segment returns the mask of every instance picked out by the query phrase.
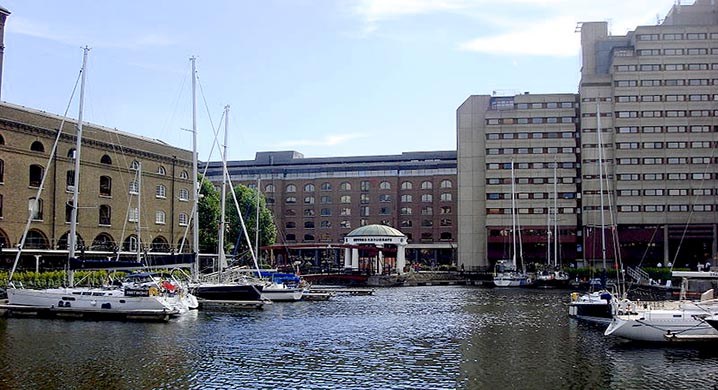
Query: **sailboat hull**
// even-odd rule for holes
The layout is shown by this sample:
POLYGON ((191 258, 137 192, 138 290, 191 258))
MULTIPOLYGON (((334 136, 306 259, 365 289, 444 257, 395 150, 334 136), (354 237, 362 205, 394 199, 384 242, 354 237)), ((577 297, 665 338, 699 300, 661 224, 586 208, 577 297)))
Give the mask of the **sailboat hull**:
POLYGON ((262 294, 263 286, 251 284, 236 284, 232 283, 222 284, 203 284, 205 283, 190 287, 190 291, 198 298, 203 300, 226 301, 258 301, 262 299, 262 294))
POLYGON ((608 336, 614 336, 629 340, 647 342, 664 342, 670 340, 688 340, 713 339, 718 337, 718 331, 705 321, 704 317, 715 315, 718 310, 718 302, 702 303, 682 302, 678 308, 672 309, 662 309, 640 308, 628 314, 616 315, 604 333, 608 336))

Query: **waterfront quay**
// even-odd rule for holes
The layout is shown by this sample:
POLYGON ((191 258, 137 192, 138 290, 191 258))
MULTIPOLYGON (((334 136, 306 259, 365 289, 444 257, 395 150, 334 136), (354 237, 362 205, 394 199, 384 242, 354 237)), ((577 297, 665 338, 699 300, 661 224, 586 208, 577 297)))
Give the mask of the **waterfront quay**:
POLYGON ((676 348, 653 347, 620 342, 603 336, 603 329, 570 320, 566 313, 569 292, 556 290, 489 289, 466 286, 423 286, 402 288, 377 288, 374 295, 338 295, 327 302, 302 302, 268 305, 264 310, 222 311, 197 311, 166 323, 104 322, 0 318, 0 359, 0 387, 17 389, 72 388, 245 389, 601 389, 709 388, 718 381, 718 352, 713 348, 684 347, 676 348))

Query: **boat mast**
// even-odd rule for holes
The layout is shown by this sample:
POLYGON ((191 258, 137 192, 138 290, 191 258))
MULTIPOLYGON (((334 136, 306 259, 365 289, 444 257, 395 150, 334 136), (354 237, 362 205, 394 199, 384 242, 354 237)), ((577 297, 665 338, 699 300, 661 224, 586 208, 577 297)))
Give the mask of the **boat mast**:
POLYGON ((141 166, 141 162, 138 162, 136 175, 137 181, 137 205, 136 228, 137 241, 136 258, 137 262, 141 262, 141 191, 142 187, 141 178, 141 173, 142 169, 141 166))
POLYGON ((227 265, 224 243, 226 224, 226 217, 225 215, 226 207, 225 203, 226 199, 226 192, 228 172, 227 167, 227 155, 229 110, 230 106, 226 104, 224 113, 225 119, 225 127, 224 142, 222 154, 223 173, 221 193, 220 212, 220 221, 218 241, 218 266, 220 275, 227 265))
POLYGON ((599 185, 600 193, 600 207, 601 229, 601 239, 602 265, 604 270, 606 270, 607 263, 606 258, 606 250, 605 233, 604 198, 603 175, 603 161, 602 134, 599 103, 597 100, 596 107, 597 111, 596 115, 597 119, 598 149, 599 180, 600 186, 599 185))
POLYGON ((517 248, 516 225, 515 198, 515 183, 514 166, 514 162, 512 159, 511 164, 511 203, 512 225, 512 248, 513 252, 512 259, 514 270, 516 270, 517 263, 516 246, 517 248))
POLYGON ((553 181, 554 191, 554 205, 553 209, 554 227, 554 263, 557 268, 559 266, 558 255, 559 241, 558 218, 557 198, 558 194, 557 189, 557 161, 554 161, 553 181))
MULTIPOLYGON (((83 50, 83 59, 78 112, 78 119, 76 129, 76 144, 74 157, 75 161, 74 167, 73 190, 70 225, 70 232, 67 239, 68 249, 68 263, 75 257, 77 240, 77 227, 79 195, 79 188, 80 180, 79 176, 83 125, 84 96, 87 68, 87 62, 88 54, 90 49, 86 46, 83 50)), ((68 283, 71 288, 74 284, 74 273, 70 267, 68 267, 68 283)))
POLYGON ((192 128, 193 150, 192 170, 193 192, 193 213, 192 217, 193 225, 193 248, 195 255, 192 271, 193 279, 197 280, 199 272, 199 229, 198 210, 199 194, 198 171, 197 144, 197 119, 196 96, 196 57, 193 56, 190 58, 192 70, 192 128))
POLYGON ((257 181, 257 186, 256 209, 256 213, 255 236, 255 252, 258 261, 259 255, 259 231, 260 223, 259 225, 260 209, 260 186, 261 180, 258 176, 257 181))

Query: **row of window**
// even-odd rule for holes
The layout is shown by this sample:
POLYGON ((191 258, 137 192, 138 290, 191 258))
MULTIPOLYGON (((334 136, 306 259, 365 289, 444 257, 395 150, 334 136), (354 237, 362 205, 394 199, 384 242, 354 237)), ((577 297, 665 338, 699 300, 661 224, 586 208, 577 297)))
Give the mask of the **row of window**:
POLYGON ((514 106, 515 109, 545 109, 568 108, 573 108, 579 106, 573 102, 535 102, 533 103, 515 103, 514 106))
MULTIPOLYGON (((432 215, 434 214, 432 206, 425 206, 421 208, 421 215, 432 215)), ((399 211, 399 215, 413 215, 413 211, 411 207, 402 207, 399 211)), ((353 211, 349 208, 342 208, 338 211, 340 216, 351 216, 353 211)), ((441 206, 439 209, 441 214, 452 214, 452 206, 441 206)), ((315 209, 304 209, 303 214, 304 217, 315 217, 315 209)), ((328 208, 322 208, 320 211, 320 216, 332 216, 332 210, 328 208)), ((293 217, 298 215, 294 209, 286 209, 284 213, 285 217, 293 217)), ((387 215, 391 214, 391 210, 388 208, 380 208, 379 215, 387 215)), ((369 206, 362 206, 360 209, 360 215, 369 214, 369 206)))
MULTIPOLYGON (((35 141, 30 145, 30 150, 32 151, 44 153, 45 149, 44 144, 40 141, 35 141)), ((112 159, 109 155, 105 154, 100 158, 100 163, 106 165, 112 165, 112 159)), ((129 168, 133 170, 137 170, 141 168, 141 164, 138 160, 134 160, 130 163, 129 168)), ((165 166, 159 165, 156 171, 157 174, 162 176, 166 175, 166 171, 165 166)), ((71 159, 75 159, 76 153, 76 148, 70 148, 66 156, 71 159)), ((189 173, 185 170, 181 170, 179 176, 182 179, 189 179, 189 173)), ((4 145, 4 137, 2 143, 4 145)))
MULTIPOLYGON (((421 232, 421 241, 433 241, 433 234, 430 232, 421 232)), ((440 241, 452 241, 452 234, 448 232, 441 232, 440 235, 440 241)), ((304 242, 312 242, 317 241, 315 234, 304 234, 303 239, 304 242)), ((332 242, 331 236, 327 233, 325 233, 320 235, 319 241, 326 242, 332 242)), ((286 234, 286 240, 289 242, 296 242, 297 240, 296 235, 292 233, 286 234)), ((413 240, 412 233, 405 233, 409 242, 413 240)), ((347 223, 342 227, 347 229, 351 228, 351 224, 347 221, 342 221, 347 223)), ((362 226, 366 226, 368 223, 368 221, 364 220, 362 226)), ((382 221, 384 225, 389 225, 388 221, 382 221)))
POLYGON ((630 95, 616 96, 616 102, 619 103, 646 102, 681 102, 686 101, 693 102, 718 101, 718 95, 714 94, 669 94, 665 95, 630 95))
POLYGON ((568 116, 564 117, 552 117, 510 118, 492 118, 486 119, 486 124, 489 125, 530 124, 556 124, 560 123, 569 124, 577 123, 577 118, 573 116, 568 116))
MULTIPOLYGON (((683 133, 687 132, 696 133, 718 132, 718 126, 700 125, 694 125, 692 126, 640 126, 642 127, 634 126, 624 126, 616 127, 616 132, 620 134, 643 133, 683 133)), ((610 130, 609 128, 604 130, 610 130)))
POLYGON ((614 69, 618 72, 650 71, 673 71, 696 70, 718 70, 718 63, 688 63, 686 64, 645 64, 635 65, 631 64, 627 65, 615 65, 614 69))
POLYGON ((718 110, 648 110, 646 111, 617 111, 615 114, 616 118, 657 118, 664 117, 668 118, 689 117, 707 117, 718 116, 718 110))
POLYGON ((486 140, 512 139, 557 139, 561 138, 566 139, 570 139, 575 137, 577 133, 573 131, 568 131, 564 132, 534 132, 530 133, 526 132, 513 133, 509 132, 503 133, 486 133, 486 140))
POLYGON ((649 80, 614 80, 614 87, 637 87, 640 85, 641 87, 680 86, 713 86, 718 85, 718 79, 653 79, 649 80))
MULTIPOLYGON (((448 218, 444 218, 439 221, 439 225, 442 227, 448 227, 453 226, 453 220, 448 218)), ((332 227, 332 222, 328 220, 321 220, 318 228, 325 229, 332 227)), ((421 222, 421 227, 433 227, 435 222, 431 219, 423 219, 421 222)), ((304 229, 315 229, 315 222, 310 220, 304 222, 304 229)), ((289 221, 285 223, 285 229, 297 229, 297 224, 293 221, 289 221)), ((413 221, 409 220, 404 220, 400 222, 402 227, 413 227, 413 221)), ((340 227, 345 228, 351 225, 349 220, 344 220, 340 222, 340 227)))
POLYGON ((710 48, 712 49, 704 48, 667 48, 665 49, 640 49, 635 51, 636 55, 641 56, 658 56, 663 55, 667 56, 690 55, 707 55, 709 54, 714 55, 718 54, 718 48, 710 48))
POLYGON ((690 211, 695 212, 712 212, 715 208, 715 206, 710 204, 696 204, 692 205, 684 204, 678 205, 624 205, 618 206, 618 212, 686 212, 690 211))
POLYGON ((665 165, 663 164, 674 165, 699 164, 710 164, 714 162, 718 164, 718 158, 704 157, 665 157, 667 158, 659 157, 646 157, 642 158, 621 158, 617 159, 618 165, 665 165))
MULTIPOLYGON (((515 184, 542 184, 553 183, 553 178, 532 178, 515 178, 515 184)), ((485 182, 489 185, 500 185, 511 184, 511 178, 488 178, 485 182)), ((560 183, 566 184, 570 184, 575 183, 575 177, 560 177, 558 179, 560 183)))
POLYGON ((570 169, 577 168, 579 164, 572 162, 550 163, 537 162, 531 163, 524 162, 518 163, 512 163, 487 163, 486 166, 487 170, 511 170, 513 165, 514 169, 534 169, 551 168, 555 167, 565 169, 570 169))
POLYGON ((659 141, 655 142, 620 142, 616 143, 616 148, 621 149, 684 149, 688 148, 695 149, 718 147, 718 142, 704 141, 694 141, 690 142, 680 141, 674 141, 662 142, 659 141))
POLYGON ((638 41, 651 41, 666 40, 670 41, 679 40, 699 40, 714 39, 718 39, 718 33, 711 33, 697 32, 695 33, 663 33, 662 35, 657 33, 643 34, 638 34, 636 37, 638 41))
POLYGON ((714 174, 706 172, 702 173, 644 173, 646 174, 633 173, 617 174, 616 176, 618 181, 633 181, 642 180, 646 181, 663 180, 709 180, 713 178, 714 174))
MULTIPOLYGON (((445 189, 452 188, 453 184, 451 180, 445 179, 440 182, 440 188, 445 189)), ((403 190, 408 190, 413 189, 414 183, 409 181, 405 181, 400 184, 400 188, 403 190)), ((352 190, 352 185, 348 182, 342 182, 339 186, 339 191, 348 191, 352 190)), ((360 184, 360 191, 367 191, 371 190, 371 183, 368 181, 362 181, 360 184)), ((379 190, 391 190, 391 183, 386 181, 382 181, 379 184, 379 190)), ((285 188, 285 193, 292 193, 297 192, 297 186, 294 184, 288 184, 285 188)), ((429 181, 423 181, 420 185, 420 189, 433 189, 433 182, 429 181)), ((332 191, 332 183, 326 182, 320 185, 320 191, 332 191)), ((273 184, 269 184, 264 187, 264 192, 269 193, 274 193, 277 187, 273 184)), ((303 186, 304 192, 315 192, 315 184, 307 184, 303 186)))
MULTIPOLYGON (((516 199, 553 199, 553 193, 545 193, 541 192, 531 193, 521 192, 516 194, 516 199)), ((494 200, 511 199, 511 193, 486 193, 486 200, 494 200)), ((558 192, 558 199, 575 199, 577 196, 575 192, 558 192)))
POLYGON ((714 189, 706 188, 700 189, 645 189, 641 190, 637 189, 632 189, 618 190, 617 193, 620 196, 689 196, 687 195, 696 196, 710 196, 715 194, 714 189))
MULTIPOLYGON (((453 197, 451 193, 441 193, 439 199, 442 201, 452 201, 453 197)), ((421 202, 433 202, 433 194, 421 194, 421 202)), ((370 203, 370 198, 368 194, 360 194, 360 204, 366 204, 370 203)), ((387 194, 383 194, 379 196, 379 202, 385 203, 387 202, 391 202, 391 196, 387 194)), ((351 203, 352 200, 350 195, 344 195, 340 197, 340 203, 345 204, 351 203)), ((413 202, 413 196, 409 194, 401 195, 401 202, 413 202)), ((293 196, 289 196, 285 198, 285 204, 297 204, 297 198, 293 196)), ((304 204, 315 204, 315 198, 312 196, 306 196, 303 201, 304 204)), ((332 204, 332 199, 328 196, 322 196, 320 199, 322 204, 332 204)), ((272 204, 273 202, 267 202, 272 204)))
MULTIPOLYGON (((40 198, 33 197, 28 199, 28 209, 32 214, 32 220, 41 222, 44 218, 44 201, 40 198)), ((112 207, 108 205, 98 205, 98 224, 104 226, 111 226, 112 207)), ((161 225, 166 223, 166 213, 160 209, 155 212, 155 224, 161 225)), ((128 215, 128 222, 138 222, 139 218, 139 212, 138 208, 129 208, 128 215)), ((71 201, 65 205, 65 222, 69 223, 71 220, 71 215, 73 207, 71 201)), ((180 226, 187 226, 189 219, 188 214, 184 213, 179 213, 178 218, 178 222, 180 226)), ((2 195, 0 195, 0 218, 2 215, 2 195)))
MULTIPOLYGON (((518 208, 517 211, 518 214, 546 214, 554 211, 554 209, 544 208, 518 208)), ((490 215, 505 214, 512 214, 512 208, 487 208, 486 213, 490 215)), ((576 208, 572 207, 561 207, 557 210, 559 214, 576 214, 576 208)))
POLYGON ((485 151, 488 155, 492 155, 525 154, 575 154, 575 148, 571 147, 537 147, 535 148, 489 148, 485 151))

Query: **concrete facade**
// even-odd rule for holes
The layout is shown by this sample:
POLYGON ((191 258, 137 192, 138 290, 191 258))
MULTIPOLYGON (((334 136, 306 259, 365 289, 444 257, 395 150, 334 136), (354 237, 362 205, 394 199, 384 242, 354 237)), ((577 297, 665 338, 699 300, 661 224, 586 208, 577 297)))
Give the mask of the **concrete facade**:
POLYGON ((621 256, 624 263, 635 264, 643 261, 649 264, 678 262, 681 266, 716 261, 718 219, 718 73, 718 5, 712 0, 698 0, 692 5, 675 5, 662 23, 654 26, 640 26, 623 36, 609 36, 607 22, 581 23, 582 64, 579 94, 496 96, 470 96, 457 110, 457 157, 459 192, 459 263, 486 268, 502 257, 502 253, 492 251, 492 234, 505 225, 500 216, 506 212, 506 165, 528 163, 528 172, 516 168, 517 201, 519 212, 522 228, 538 232, 535 248, 539 248, 548 235, 540 233, 541 204, 533 198, 548 172, 542 171, 553 153, 537 154, 540 148, 565 151, 556 155, 559 166, 559 221, 563 256, 566 261, 579 264, 602 261, 601 232, 610 237, 609 226, 615 226, 616 241, 606 236, 609 263, 621 256), (546 102, 575 101, 573 111, 547 111, 546 102), (533 132, 559 132, 556 139, 533 139, 533 132), (548 124, 541 118, 558 118, 559 123, 548 124), (562 122, 573 115, 575 124, 562 122))

